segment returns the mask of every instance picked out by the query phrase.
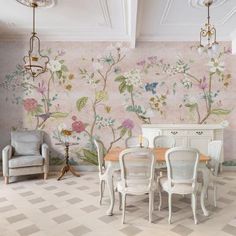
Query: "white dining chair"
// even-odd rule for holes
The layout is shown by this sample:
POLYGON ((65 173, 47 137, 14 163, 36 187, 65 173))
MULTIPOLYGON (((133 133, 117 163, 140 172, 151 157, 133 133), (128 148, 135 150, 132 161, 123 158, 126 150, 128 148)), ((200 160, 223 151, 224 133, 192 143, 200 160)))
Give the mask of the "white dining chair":
MULTIPOLYGON (((105 188, 105 184, 107 180, 108 177, 107 176, 105 164, 104 157, 104 147, 101 141, 95 139, 93 140, 97 151, 98 161, 99 180, 99 188, 100 194, 100 198, 99 202, 101 206, 102 203, 102 200, 105 188)), ((113 174, 114 174, 115 180, 116 181, 120 180, 120 170, 115 170, 113 174)), ((119 195, 119 208, 121 208, 121 199, 119 195)), ((116 183, 115 185, 115 191, 117 190, 116 183)))
MULTIPOLYGON (((153 141, 153 146, 156 148, 171 148, 175 147, 176 141, 174 137, 172 136, 162 135, 158 135, 160 136, 156 136, 153 141)), ((156 174, 162 176, 163 176, 163 174, 167 172, 167 170, 166 163, 161 163, 156 169, 156 174)), ((161 203, 160 204, 161 206, 161 203)))
POLYGON ((196 203, 197 205, 196 196, 198 188, 197 177, 197 170, 199 159, 199 153, 197 149, 180 147, 176 147, 168 150, 165 155, 165 159, 167 164, 167 177, 160 178, 160 184, 163 190, 168 193, 168 200, 169 216, 168 221, 171 225, 172 211, 172 194, 179 194, 184 195, 191 194, 192 208, 194 219, 195 224, 197 224, 196 209, 196 203))
POLYGON ((152 213, 154 208, 153 203, 154 205, 154 192, 157 186, 154 177, 155 157, 151 150, 146 148, 128 148, 120 153, 119 157, 119 161, 121 170, 121 180, 117 184, 117 190, 121 193, 122 197, 122 225, 125 221, 126 195, 142 195, 149 194, 149 222, 153 221, 152 220, 152 213))
POLYGON ((149 147, 149 142, 147 138, 143 136, 142 137, 138 136, 132 136, 127 138, 125 144, 126 142, 126 147, 129 148, 140 147, 140 139, 142 140, 141 145, 146 148, 149 147))
POLYGON ((106 178, 105 169, 104 154, 103 149, 103 145, 99 140, 93 139, 94 143, 97 150, 98 162, 99 179, 99 185, 100 197, 100 201, 99 199, 100 204, 102 204, 102 200, 105 187, 106 178))
POLYGON ((174 137, 173 136, 161 135, 160 136, 156 136, 153 141, 153 146, 156 148, 171 148, 175 147, 176 141, 174 137))
POLYGON ((213 140, 215 141, 211 141, 208 145, 208 157, 209 155, 211 159, 207 166, 210 170, 210 180, 209 185, 212 185, 213 189, 214 201, 214 205, 216 208, 217 204, 217 181, 219 170, 220 163, 220 159, 222 147, 222 141, 220 140, 213 140))

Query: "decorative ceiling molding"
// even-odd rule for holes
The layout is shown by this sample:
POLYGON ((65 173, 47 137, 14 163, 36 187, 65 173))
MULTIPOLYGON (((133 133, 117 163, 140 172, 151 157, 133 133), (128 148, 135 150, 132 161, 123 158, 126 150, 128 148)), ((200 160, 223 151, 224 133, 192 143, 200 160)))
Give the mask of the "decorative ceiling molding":
POLYGON ((129 30, 128 21, 129 21, 128 16, 128 5, 126 0, 121 0, 122 2, 122 9, 123 23, 125 31, 125 34, 128 34, 129 30))
MULTIPOLYGON (((162 42, 166 41, 169 42, 196 42, 196 44, 199 44, 198 38, 194 35, 167 35, 163 34, 161 35, 140 35, 137 39, 138 42, 157 42, 161 41, 162 42)), ((229 41, 231 40, 227 37, 229 36, 222 36, 217 39, 220 41, 229 41)))
MULTIPOLYGON (((167 21, 170 10, 174 2, 174 0, 167 0, 166 3, 165 8, 161 17, 160 24, 160 25, 171 26, 199 26, 199 24, 197 23, 195 24, 186 22, 184 23, 168 23, 167 21)), ((236 12, 236 7, 232 9, 224 16, 224 17, 219 20, 214 22, 214 25, 218 26, 222 26, 228 22, 234 15, 236 12)), ((206 7, 204 5, 202 6, 201 5, 204 0, 189 0, 189 5, 194 8, 206 7)), ((215 0, 214 3, 214 8, 222 6, 227 0, 215 0)))
POLYGON ((160 21, 160 25, 162 25, 166 24, 166 20, 169 13, 171 7, 173 3, 173 0, 167 0, 166 3, 165 8, 161 17, 160 21))
POLYGON ((236 7, 234 8, 229 12, 218 22, 215 23, 218 25, 224 25, 225 24, 233 17, 236 12, 236 7))
POLYGON ((109 9, 107 0, 99 0, 99 4, 102 11, 103 16, 105 24, 109 27, 112 28, 112 23, 109 9))
MULTIPOLYGON (((103 34, 105 33, 99 35, 97 34, 92 35, 77 33, 66 33, 59 31, 62 33, 46 34, 40 34, 40 39, 43 43, 43 41, 56 42, 54 41, 63 42, 67 41, 70 42, 106 42, 104 41, 111 42, 115 42, 113 41, 122 42, 130 42, 130 37, 126 35, 121 35, 120 32, 116 32, 108 35, 109 34, 103 34)), ((0 42, 19 41, 25 42, 28 43, 28 35, 24 34, 7 34, 9 35, 4 34, 6 35, 1 35, 0 40, 0 42)))
MULTIPOLYGON (((205 7, 204 1, 206 0, 189 0, 189 5, 194 8, 201 8, 205 7)), ((228 1, 226 0, 214 0, 212 5, 211 8, 216 8, 221 6, 228 1)))
POLYGON ((31 7, 32 3, 35 3, 39 6, 37 7, 50 8, 54 6, 55 6, 56 2, 55 0, 16 0, 16 1, 25 6, 30 7, 31 7))

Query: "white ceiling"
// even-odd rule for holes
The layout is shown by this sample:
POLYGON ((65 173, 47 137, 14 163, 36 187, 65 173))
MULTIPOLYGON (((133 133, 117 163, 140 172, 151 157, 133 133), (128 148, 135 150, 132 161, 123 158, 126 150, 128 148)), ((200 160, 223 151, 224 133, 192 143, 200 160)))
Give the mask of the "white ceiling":
MULTIPOLYGON (((207 8, 199 6, 203 0, 55 0, 56 4, 51 8, 40 8, 36 10, 37 31, 42 40, 73 41, 130 41, 133 47, 137 40, 144 41, 190 41, 199 39, 199 31, 206 21, 207 13, 207 8)), ((32 9, 24 6, 13 0, 0 0, 0 40, 10 40, 27 39, 31 31, 32 23, 32 9)), ((230 40, 234 37, 236 28, 236 0, 215 0, 215 5, 211 9, 211 19, 217 30, 217 40, 230 40)))

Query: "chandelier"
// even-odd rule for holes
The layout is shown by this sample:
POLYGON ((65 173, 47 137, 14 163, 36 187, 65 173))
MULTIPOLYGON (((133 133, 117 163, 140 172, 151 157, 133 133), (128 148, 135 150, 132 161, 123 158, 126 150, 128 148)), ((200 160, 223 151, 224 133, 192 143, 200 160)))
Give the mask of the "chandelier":
POLYGON ((47 65, 49 61, 49 57, 41 54, 40 41, 39 37, 37 35, 35 28, 35 11, 38 6, 38 3, 44 2, 41 0, 42 1, 36 0, 30 0, 26 1, 18 0, 17 1, 27 6, 32 7, 33 11, 33 26, 32 35, 30 38, 28 55, 24 56, 23 61, 24 59, 25 66, 24 64, 25 71, 31 75, 34 78, 47 71, 47 65))
POLYGON ((204 4, 207 8, 208 14, 207 19, 207 23, 205 23, 204 28, 201 28, 200 35, 200 43, 198 47, 198 51, 200 55, 201 54, 206 51, 211 58, 217 52, 219 48, 219 44, 216 40, 216 29, 210 22, 210 6, 212 5, 213 1, 214 0, 204 0, 204 4))

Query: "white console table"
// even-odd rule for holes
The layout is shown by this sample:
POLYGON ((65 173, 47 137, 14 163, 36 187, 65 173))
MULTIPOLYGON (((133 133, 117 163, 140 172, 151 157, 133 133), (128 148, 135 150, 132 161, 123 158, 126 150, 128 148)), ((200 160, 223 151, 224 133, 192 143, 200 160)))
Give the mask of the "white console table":
MULTIPOLYGON (((223 143, 223 131, 224 127, 218 124, 143 124, 142 127, 142 133, 149 141, 149 146, 153 148, 153 140, 155 136, 162 135, 167 135, 174 136, 176 140, 176 146, 181 146, 197 148, 200 152, 207 155, 208 151, 208 143, 213 140, 221 140, 223 143)), ((224 153, 222 147, 221 158, 221 164, 224 160, 224 153)))

